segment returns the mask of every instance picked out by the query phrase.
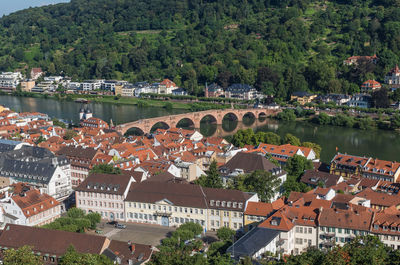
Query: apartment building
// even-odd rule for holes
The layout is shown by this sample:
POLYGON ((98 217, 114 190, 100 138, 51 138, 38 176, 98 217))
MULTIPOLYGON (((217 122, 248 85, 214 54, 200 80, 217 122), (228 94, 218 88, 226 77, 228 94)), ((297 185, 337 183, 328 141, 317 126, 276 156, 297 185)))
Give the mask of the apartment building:
POLYGON ((19 72, 2 72, 0 75, 0 88, 10 90, 16 89, 22 78, 22 74, 19 72))
POLYGON ((361 235, 361 236, 369 234, 370 227, 373 215, 373 211, 367 208, 355 210, 354 211, 328 208, 330 209, 321 209, 318 219, 319 225, 318 248, 330 248, 336 245, 343 245, 347 242, 349 242, 357 236, 361 235))
POLYGON ((137 172, 132 172, 127 175, 125 171, 124 174, 117 175, 113 174, 102 174, 94 173, 89 175, 80 185, 75 188, 76 207, 85 211, 86 213, 93 212, 99 213, 104 220, 110 220, 125 221, 125 208, 124 201, 127 197, 130 188, 132 183, 136 182, 135 177, 141 177, 142 174, 137 172))
POLYGON ((0 215, 1 222, 8 223, 19 224, 29 226, 40 226, 49 223, 53 221, 61 216, 61 206, 59 202, 49 195, 40 193, 38 190, 33 189, 29 190, 23 190, 19 193, 4 199, 0 204, 3 210, 0 215))
POLYGON ((86 148, 70 146, 65 146, 60 149, 57 153, 57 155, 62 155, 68 158, 71 165, 71 178, 72 186, 75 187, 84 181, 89 174, 92 162, 96 156, 101 152, 92 148, 86 148))

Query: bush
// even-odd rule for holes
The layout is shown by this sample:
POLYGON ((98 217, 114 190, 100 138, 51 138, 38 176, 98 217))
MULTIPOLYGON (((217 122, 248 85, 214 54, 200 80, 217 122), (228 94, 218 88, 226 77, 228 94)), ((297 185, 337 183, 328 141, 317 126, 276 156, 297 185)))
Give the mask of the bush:
POLYGON ((233 230, 229 228, 225 227, 222 227, 217 230, 217 238, 218 236, 219 240, 226 241, 231 241, 236 232, 233 230))

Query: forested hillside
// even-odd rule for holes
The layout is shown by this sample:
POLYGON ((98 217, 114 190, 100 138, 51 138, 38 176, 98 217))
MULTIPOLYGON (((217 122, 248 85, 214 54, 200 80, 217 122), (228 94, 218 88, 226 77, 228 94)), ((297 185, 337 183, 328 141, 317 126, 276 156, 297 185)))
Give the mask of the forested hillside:
POLYGON ((363 81, 374 78, 381 81, 388 70, 400 62, 400 0, 339 0, 333 1, 291 0, 73 0, 69 3, 25 10, 0 18, 0 70, 13 70, 26 67, 41 67, 50 74, 64 74, 80 80, 91 78, 124 79, 131 81, 140 81, 168 77, 195 94, 200 94, 205 82, 217 82, 225 87, 235 82, 252 84, 266 93, 285 99, 291 92, 302 90, 351 93, 356 92, 363 81), (343 66, 343 60, 352 55, 374 55, 379 57, 378 65, 362 64, 358 67, 343 66))

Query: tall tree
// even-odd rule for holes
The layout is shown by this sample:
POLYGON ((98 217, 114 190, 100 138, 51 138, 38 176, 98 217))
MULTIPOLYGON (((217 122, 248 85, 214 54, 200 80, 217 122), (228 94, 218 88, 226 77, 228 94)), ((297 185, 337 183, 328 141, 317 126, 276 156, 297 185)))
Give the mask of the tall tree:
POLYGON ((223 188, 223 183, 218 170, 217 162, 214 159, 210 165, 209 170, 205 173, 207 174, 206 176, 202 176, 198 179, 195 182, 195 183, 205 187, 214 188, 223 188))

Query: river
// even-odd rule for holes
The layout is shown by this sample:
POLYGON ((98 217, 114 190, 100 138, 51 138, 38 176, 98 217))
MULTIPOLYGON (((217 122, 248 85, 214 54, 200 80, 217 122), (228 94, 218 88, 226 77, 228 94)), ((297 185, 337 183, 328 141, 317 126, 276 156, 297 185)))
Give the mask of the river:
MULTIPOLYGON (((290 133, 298 137, 303 141, 309 141, 317 143, 322 146, 321 160, 326 162, 331 160, 336 152, 337 147, 339 152, 357 155, 363 155, 386 160, 400 161, 400 138, 398 133, 391 131, 375 130, 365 131, 357 129, 341 127, 316 125, 304 122, 280 122, 273 120, 263 120, 265 121, 247 119, 243 123, 227 120, 224 121, 223 125, 217 125, 204 122, 203 121, 200 132, 207 136, 225 136, 233 133, 240 128, 252 128, 258 131, 271 131, 276 133, 283 137, 286 133, 290 133)), ((0 96, 0 104, 8 107, 18 112, 39 112, 48 114, 51 117, 55 117, 70 121, 79 122, 79 110, 81 105, 75 102, 59 101, 51 99, 4 96, 0 96)), ((88 103, 95 116, 109 122, 111 118, 115 124, 123 123, 140 119, 184 113, 186 110, 175 109, 167 110, 162 108, 148 107, 141 108, 131 105, 120 105, 108 103, 88 103)))

